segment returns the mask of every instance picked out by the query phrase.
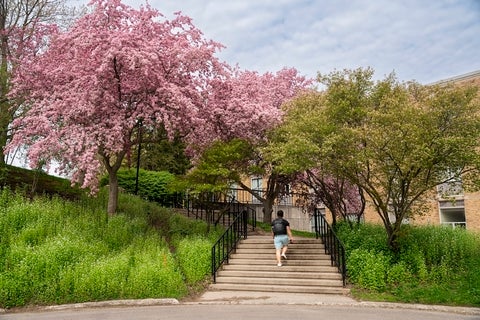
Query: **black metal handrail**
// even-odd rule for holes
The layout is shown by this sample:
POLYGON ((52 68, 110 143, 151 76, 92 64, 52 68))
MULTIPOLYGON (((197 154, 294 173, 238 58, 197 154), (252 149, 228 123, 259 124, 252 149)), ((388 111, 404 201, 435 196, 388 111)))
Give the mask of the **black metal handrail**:
POLYGON ((215 226, 219 224, 226 225, 228 221, 232 220, 231 217, 236 217, 236 215, 245 210, 248 212, 248 216, 251 217, 250 223, 255 230, 256 226, 256 210, 247 204, 240 202, 234 196, 224 193, 219 192, 215 193, 209 193, 211 192, 194 195, 186 194, 184 202, 186 204, 187 214, 188 217, 192 216, 196 219, 204 220, 208 223, 215 225, 215 226))
POLYGON ((248 214, 245 209, 241 214, 237 214, 237 215, 233 222, 220 237, 214 245, 213 245, 211 253, 212 261, 211 265, 212 269, 213 282, 216 282, 216 276, 217 272, 224 262, 228 262, 230 254, 236 250, 239 240, 247 238, 247 226, 248 214))
POLYGON ((317 239, 321 237, 324 244, 325 253, 330 255, 331 261, 331 265, 337 266, 338 270, 342 274, 343 286, 346 286, 346 267, 345 252, 345 248, 343 244, 337 236, 332 228, 328 223, 323 214, 317 209, 315 209, 314 214, 315 231, 317 239))

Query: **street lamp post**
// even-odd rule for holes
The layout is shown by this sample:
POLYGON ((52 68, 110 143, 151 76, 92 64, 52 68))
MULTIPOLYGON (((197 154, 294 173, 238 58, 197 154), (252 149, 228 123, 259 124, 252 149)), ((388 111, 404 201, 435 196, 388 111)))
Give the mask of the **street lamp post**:
POLYGON ((141 145, 141 131, 142 121, 140 118, 138 121, 138 146, 136 172, 135 191, 135 195, 138 195, 139 181, 139 171, 140 165, 141 145))

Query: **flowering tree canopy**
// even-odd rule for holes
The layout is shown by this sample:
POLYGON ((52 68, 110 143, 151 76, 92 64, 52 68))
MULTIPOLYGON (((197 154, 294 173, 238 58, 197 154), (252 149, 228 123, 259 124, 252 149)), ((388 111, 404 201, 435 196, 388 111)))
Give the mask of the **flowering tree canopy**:
POLYGON ((209 107, 206 111, 204 126, 198 127, 189 135, 190 150, 197 160, 195 170, 191 172, 190 177, 203 189, 209 185, 215 190, 221 184, 229 185, 234 182, 257 198, 264 205, 264 222, 270 222, 272 208, 275 200, 288 181, 285 176, 276 174, 272 164, 264 160, 260 149, 268 140, 268 131, 281 123, 283 116, 282 105, 310 87, 311 81, 298 74, 297 70, 293 68, 286 68, 274 73, 260 74, 256 72, 235 70, 227 77, 221 81, 212 81, 208 99, 209 107), (242 176, 259 175, 267 179, 265 192, 258 192, 242 183, 242 176))
POLYGON ((155 126, 160 122, 172 136, 174 132, 183 132, 205 121, 200 117, 204 113, 206 92, 212 82, 221 76, 226 67, 214 57, 215 52, 221 48, 220 44, 204 39, 201 32, 192 24, 191 19, 178 13, 173 20, 166 20, 160 13, 148 6, 136 10, 123 4, 118 0, 93 0, 90 4, 93 8, 92 12, 79 19, 69 31, 56 33, 50 40, 47 50, 22 62, 14 75, 12 96, 21 97, 29 107, 28 112, 13 123, 14 136, 8 148, 23 145, 29 146, 28 156, 32 164, 56 158, 60 164, 59 173, 72 174, 72 181, 96 191, 99 175, 104 165, 110 175, 109 215, 116 211, 118 188, 116 173, 131 145, 136 124, 141 120, 144 125, 155 126))
MULTIPOLYGON (((22 107, 7 97, 10 90, 11 73, 16 68, 18 59, 25 55, 31 54, 31 45, 35 45, 35 49, 41 48, 41 43, 38 42, 42 37, 52 27, 45 25, 53 21, 57 21, 61 23, 64 19, 70 20, 76 13, 72 10, 66 8, 66 0, 38 0, 34 1, 26 0, 0 0, 0 150, 3 151, 10 137, 10 125, 14 118, 20 115, 22 112, 15 107, 22 107)), ((3 167, 6 163, 5 157, 0 156, 0 181, 3 177, 3 167)))
POLYGON ((215 140, 227 142, 233 139, 243 139, 254 145, 266 140, 266 132, 280 123, 283 115, 281 105, 291 99, 301 91, 305 90, 313 82, 300 75, 295 68, 285 68, 275 73, 268 72, 263 74, 252 71, 234 69, 226 78, 211 82, 208 98, 209 107, 204 115, 205 122, 203 126, 196 128, 188 138, 193 149, 194 154, 198 154, 215 140))

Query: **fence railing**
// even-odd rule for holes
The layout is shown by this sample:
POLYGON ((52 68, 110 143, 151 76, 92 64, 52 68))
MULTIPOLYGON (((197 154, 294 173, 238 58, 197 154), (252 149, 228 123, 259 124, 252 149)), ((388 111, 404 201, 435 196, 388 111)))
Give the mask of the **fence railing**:
POLYGON ((346 267, 345 252, 345 248, 343 244, 337 236, 331 226, 329 225, 324 216, 318 209, 315 209, 314 214, 314 224, 317 240, 320 236, 324 244, 325 249, 325 253, 330 255, 331 261, 331 265, 337 267, 339 271, 342 275, 343 285, 344 287, 346 284, 346 267))
POLYGON ((257 219, 256 214, 256 210, 248 204, 239 202, 234 196, 223 193, 206 193, 194 196, 188 195, 185 200, 187 212, 187 216, 206 221, 206 222, 215 226, 219 224, 226 226, 230 224, 237 215, 244 211, 247 211, 247 218, 254 230, 256 227, 256 223, 257 219))
POLYGON ((248 212, 245 210, 238 214, 231 225, 224 232, 213 246, 211 254, 212 259, 211 263, 213 282, 216 282, 216 276, 217 272, 223 263, 228 263, 229 258, 230 254, 236 250, 239 240, 247 238, 248 212))

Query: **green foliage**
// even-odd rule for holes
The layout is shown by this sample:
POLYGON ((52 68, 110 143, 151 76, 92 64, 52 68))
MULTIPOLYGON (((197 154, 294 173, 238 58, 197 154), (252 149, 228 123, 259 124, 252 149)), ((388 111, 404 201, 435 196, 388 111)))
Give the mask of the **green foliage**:
POLYGON ((373 250, 377 252, 388 252, 389 250, 386 239, 387 235, 383 227, 376 224, 356 224, 351 227, 346 221, 339 221, 335 227, 337 235, 341 238, 346 248, 347 253, 357 249, 373 250))
POLYGON ((413 275, 405 261, 401 261, 398 263, 396 263, 389 266, 387 270, 387 275, 386 284, 392 286, 396 286, 407 282, 411 282, 413 279, 413 275))
POLYGON ((321 92, 310 92, 293 100, 285 109, 286 114, 281 126, 275 130, 264 152, 267 160, 275 164, 277 170, 288 173, 319 169, 324 176, 332 176, 359 187, 376 205, 376 211, 382 216, 389 246, 398 250, 397 239, 401 225, 392 223, 422 212, 425 207, 425 200, 431 196, 430 191, 445 181, 445 172, 450 172, 453 178, 461 178, 464 185, 474 186, 474 178, 480 175, 480 106, 476 87, 464 85, 423 86, 413 82, 400 82, 393 74, 380 81, 373 81, 373 71, 369 69, 335 71, 327 75, 319 75, 318 79, 326 88, 321 92))
POLYGON ((386 278, 388 268, 390 263, 390 258, 380 252, 370 251, 363 249, 354 249, 349 255, 347 262, 347 269, 349 270, 348 274, 351 281, 362 288, 381 291, 385 289, 386 285, 387 277, 386 278))
MULTIPOLYGON (((169 139, 167 132, 163 127, 153 129, 142 126, 142 137, 140 167, 143 169, 151 171, 167 171, 177 175, 184 175, 191 166, 190 160, 185 154, 185 145, 179 135, 174 136, 173 139, 169 139)), ((138 154, 138 144, 132 150, 132 156, 136 157, 138 154)))
POLYGON ((202 237, 188 237, 180 240, 176 247, 177 248, 176 255, 187 282, 191 284, 197 282, 204 280, 211 272, 211 248, 212 246, 211 241, 202 237))
POLYGON ((480 264, 480 235, 461 229, 455 229, 439 226, 403 226, 399 244, 399 251, 394 254, 384 243, 385 232, 380 225, 362 224, 350 230, 346 223, 338 223, 337 234, 345 245, 347 249, 347 267, 349 280, 354 286, 353 292, 366 299, 377 299, 393 301, 459 305, 480 306, 480 276, 477 271, 480 264))
POLYGON ((194 221, 179 215, 172 214, 169 210, 124 194, 120 196, 119 214, 109 218, 104 211, 106 196, 102 190, 98 198, 86 198, 74 203, 57 198, 36 198, 32 202, 5 189, 0 194, 0 307, 5 308, 35 304, 67 303, 108 299, 172 297, 180 298, 189 293, 187 286, 206 279, 208 271, 204 264, 210 260, 210 249, 220 230, 207 234, 206 223, 194 221), (194 244, 189 248, 189 241, 182 239, 187 234, 194 244), (178 251, 174 245, 179 245, 178 251))
POLYGON ((259 174, 258 168, 250 165, 252 162, 247 160, 253 158, 253 146, 244 140, 238 139, 234 139, 228 142, 217 141, 204 152, 203 152, 199 162, 191 172, 186 176, 185 181, 190 187, 199 192, 224 190, 230 187, 232 182, 239 181, 242 174, 249 175, 254 173, 259 174))
MULTIPOLYGON (((138 178, 138 195, 143 198, 152 201, 160 203, 166 206, 171 206, 173 198, 176 194, 174 191, 170 190, 169 185, 175 180, 175 176, 169 172, 163 171, 158 172, 156 171, 147 171, 140 168, 138 178)), ((119 186, 124 189, 128 193, 135 194, 136 188, 136 169, 130 169, 128 170, 119 170, 117 174, 119 186)), ((108 184, 108 177, 103 177, 100 184, 104 186, 108 184)))

